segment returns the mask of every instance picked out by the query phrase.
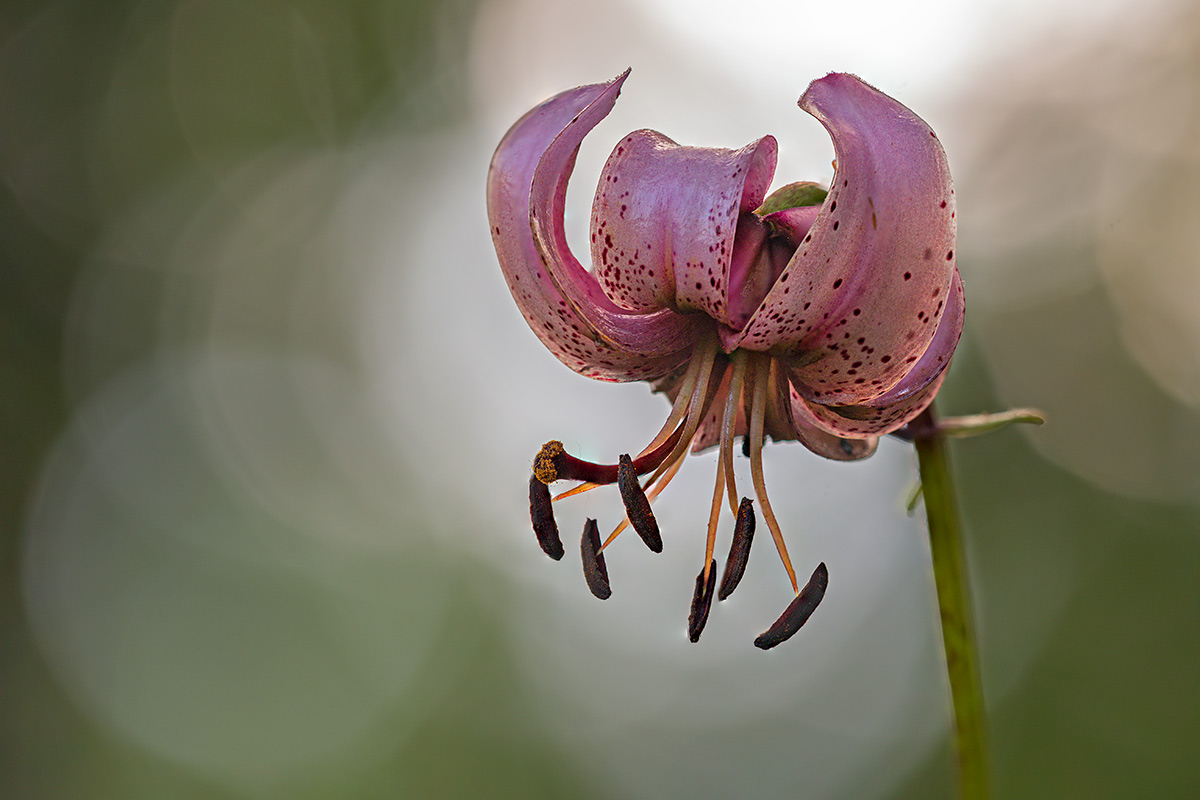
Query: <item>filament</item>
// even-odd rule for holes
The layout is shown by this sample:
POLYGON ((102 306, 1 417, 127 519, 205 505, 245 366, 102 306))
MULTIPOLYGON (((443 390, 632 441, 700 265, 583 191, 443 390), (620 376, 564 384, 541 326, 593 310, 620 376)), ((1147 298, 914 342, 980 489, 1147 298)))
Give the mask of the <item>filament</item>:
POLYGON ((771 359, 764 356, 758 360, 754 382, 752 407, 749 424, 751 475, 763 514, 794 591, 799 592, 798 583, 786 548, 781 529, 770 505, 763 476, 762 455, 764 440, 764 424, 771 359))
POLYGON ((701 368, 689 402, 682 432, 672 451, 651 476, 651 481, 657 480, 674 462, 684 457, 707 410, 710 401, 709 397, 716 360, 717 338, 713 336, 705 340, 702 351, 694 357, 701 359, 701 368))
POLYGON ((715 547, 715 540, 721 507, 721 502, 724 491, 724 462, 719 458, 717 464, 715 484, 710 510, 710 515, 707 530, 705 555, 704 580, 707 581, 709 571, 713 562, 713 554, 715 547))
POLYGON ((738 497, 733 466, 733 439, 735 435, 737 416, 737 411, 740 406, 747 368, 748 354, 740 350, 734 353, 732 373, 724 409, 720 441, 720 459, 723 464, 723 469, 731 513, 737 515, 738 497))
POLYGON ((646 454, 667 440, 684 418, 701 371, 703 358, 693 357, 690 361, 687 369, 682 379, 669 416, 658 433, 639 455, 639 457, 646 454))

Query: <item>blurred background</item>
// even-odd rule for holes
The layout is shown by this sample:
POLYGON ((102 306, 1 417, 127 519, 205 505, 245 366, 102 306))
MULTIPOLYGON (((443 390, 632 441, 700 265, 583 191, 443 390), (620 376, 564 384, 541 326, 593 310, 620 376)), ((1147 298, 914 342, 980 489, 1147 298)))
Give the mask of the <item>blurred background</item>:
MULTIPOLYGON (((579 0, 8 0, 0 15, 0 798, 950 798, 948 710, 923 522, 902 508, 916 477, 911 449, 890 440, 864 464, 826 463, 795 445, 768 448, 767 477, 800 572, 825 559, 834 577, 825 604, 799 637, 768 654, 750 646, 790 599, 783 569, 760 547, 739 594, 715 609, 700 644, 685 641, 715 459, 695 457, 657 504, 668 547, 658 558, 624 540, 609 553, 614 598, 602 604, 587 593, 574 555, 552 564, 528 531, 528 460, 547 438, 607 460, 643 445, 667 413, 644 386, 591 383, 559 365, 529 332, 507 293, 488 240, 482 189, 490 153, 511 122, 551 93, 634 69, 614 113, 584 142, 568 207, 568 232, 582 244, 593 184, 612 144, 627 131, 650 126, 686 144, 738 147, 768 132, 780 139, 778 182, 830 179, 832 149, 821 127, 794 105, 808 81, 832 70, 853 71, 913 108, 939 132, 955 169, 969 325, 940 401, 944 414, 1040 406, 1050 423, 955 444, 991 716, 997 798, 1200 797, 1200 15, 1192 3, 1065 0, 839 4, 762 0, 743 13, 709 0, 592 3, 579 0)), ((616 492, 598 491, 558 507, 565 539, 590 515, 611 527, 622 515, 616 492)))

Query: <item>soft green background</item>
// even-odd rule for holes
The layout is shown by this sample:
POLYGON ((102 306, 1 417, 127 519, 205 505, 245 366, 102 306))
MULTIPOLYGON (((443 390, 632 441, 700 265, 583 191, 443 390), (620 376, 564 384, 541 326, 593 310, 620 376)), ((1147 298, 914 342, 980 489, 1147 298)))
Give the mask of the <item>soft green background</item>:
MULTIPOLYGON (((861 476, 872 491, 823 511, 867 552, 901 553, 899 595, 845 600, 849 647, 814 653, 819 630, 764 658, 748 646, 766 613, 737 606, 693 649, 681 635, 693 562, 679 563, 670 588, 637 597, 680 607, 640 628, 638 607, 592 603, 572 565, 553 565, 538 554, 523 520, 524 462, 542 440, 541 415, 590 418, 560 435, 583 447, 635 449, 597 387, 559 374, 520 323, 491 260, 482 203, 483 166, 505 124, 550 91, 635 67, 654 79, 682 46, 644 20, 613 28, 639 44, 602 68, 535 75, 541 94, 494 95, 520 58, 543 70, 550 56, 530 49, 493 70, 488 58, 529 44, 492 35, 505 19, 538 37, 536 3, 334 1, 9 0, 0 12, 0 798, 365 798, 950 797, 946 712, 919 528, 898 507, 914 472, 903 447, 887 447, 874 471, 809 461, 795 494, 841 496, 825 474, 861 476), (887 710, 853 704, 859 686, 880 686, 887 710), (550 412, 563 385, 578 408, 550 412)), ((1180 5, 1138 23, 1071 26, 1074 36, 980 40, 975 65, 911 99, 946 141, 960 189, 960 261, 968 291, 968 329, 940 402, 946 414, 1039 405, 1049 425, 955 444, 991 711, 996 796, 1006 798, 1200 797, 1200 253, 1200 16, 1180 5)), ((590 64, 608 47, 583 25, 571 46, 590 64)), ((800 453, 787 449, 768 479, 781 495, 800 453)), ((620 583, 653 586, 658 565, 632 563, 620 583)), ((688 142, 685 123, 642 120, 688 142)), ((662 503, 687 508, 686 484, 662 503)), ((623 402, 662 411, 636 391, 623 402)), ((798 90, 826 64, 787 81, 798 90)))

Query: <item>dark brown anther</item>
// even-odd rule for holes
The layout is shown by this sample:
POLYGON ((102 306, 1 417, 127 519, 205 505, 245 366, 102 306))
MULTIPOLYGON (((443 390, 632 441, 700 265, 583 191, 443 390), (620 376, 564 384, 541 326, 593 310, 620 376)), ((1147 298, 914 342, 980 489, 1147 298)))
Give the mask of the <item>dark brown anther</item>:
POLYGON ((756 520, 752 500, 744 497, 740 502, 730 551, 718 596, 722 601, 732 594, 742 579, 747 564, 756 524, 756 520))
POLYGON ((716 574, 716 563, 714 558, 706 570, 702 569, 696 579, 694 594, 688 621, 688 630, 689 640, 694 643, 698 641, 708 618, 711 607, 716 574))
POLYGON ((653 514, 649 501, 640 485, 637 473, 631 458, 627 453, 619 457, 617 479, 618 487, 631 525, 651 551, 657 553, 662 552, 663 544, 657 522, 653 514))
POLYGON ((822 561, 818 566, 806 585, 774 624, 754 641, 754 645, 760 649, 767 650, 785 641, 793 635, 804 625, 824 596, 828 582, 828 572, 826 566, 822 561))
POLYGON ((588 519, 584 528, 581 545, 581 552, 583 568, 588 587, 597 598, 604 600, 611 596, 611 592, 604 555, 600 550, 601 543, 598 526, 595 519, 588 519))
POLYGON ((564 550, 554 516, 549 487, 532 474, 529 485, 530 513, 533 529, 541 548, 548 556, 557 561, 563 557, 564 550))

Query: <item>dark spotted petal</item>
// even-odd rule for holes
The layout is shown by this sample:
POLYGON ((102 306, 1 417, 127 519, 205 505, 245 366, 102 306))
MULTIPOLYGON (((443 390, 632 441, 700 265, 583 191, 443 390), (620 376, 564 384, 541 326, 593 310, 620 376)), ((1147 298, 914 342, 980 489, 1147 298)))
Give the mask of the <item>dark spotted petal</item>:
POLYGON ((896 386, 931 344, 955 273, 955 202, 949 169, 942 146, 928 125, 910 110, 852 75, 832 74, 811 84, 799 105, 822 122, 832 137, 838 163, 833 183, 818 216, 782 274, 742 332, 723 341, 726 351, 736 346, 790 356, 792 377, 804 397, 822 405, 853 405, 868 402, 896 386))
POLYGON ((668 307, 701 312, 728 324, 731 262, 736 242, 746 239, 739 227, 739 216, 755 221, 750 212, 761 204, 776 167, 777 143, 770 135, 737 150, 681 146, 656 131, 642 130, 629 134, 617 145, 603 170, 593 206, 591 230, 592 259, 598 280, 608 296, 622 306, 640 311, 668 307))
POLYGON ((857 405, 827 407, 796 396, 794 410, 798 418, 806 414, 822 428, 844 436, 869 437, 894 431, 911 421, 932 402, 944 379, 945 373, 962 331, 964 302, 961 280, 956 270, 949 298, 933 340, 927 350, 910 367, 901 382, 882 395, 857 405))
POLYGON ((567 247, 563 225, 565 193, 579 144, 586 133, 611 110, 624 79, 624 74, 611 83, 586 86, 562 92, 526 114, 506 133, 493 157, 487 180, 487 207, 493 242, 508 286, 525 319, 547 348, 570 368, 590 377, 621 381, 653 379, 666 375, 685 361, 696 335, 696 320, 665 308, 634 314, 610 302, 593 277, 579 264, 567 247))

